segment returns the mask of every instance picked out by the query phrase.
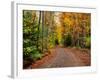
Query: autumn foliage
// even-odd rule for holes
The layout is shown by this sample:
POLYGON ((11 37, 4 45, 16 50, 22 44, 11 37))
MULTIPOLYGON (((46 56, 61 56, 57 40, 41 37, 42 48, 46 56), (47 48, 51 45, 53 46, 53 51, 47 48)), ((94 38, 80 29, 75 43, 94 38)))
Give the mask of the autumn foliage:
POLYGON ((24 68, 31 64, 31 63, 36 61, 40 59, 46 55, 46 53, 50 53, 50 49, 57 47, 55 46, 68 47, 72 47, 85 48, 90 49, 91 45, 90 43, 91 39, 91 27, 90 29, 91 23, 91 14, 89 13, 85 13, 67 12, 61 12, 43 11, 25 10, 23 10, 23 43, 23 68, 24 68))

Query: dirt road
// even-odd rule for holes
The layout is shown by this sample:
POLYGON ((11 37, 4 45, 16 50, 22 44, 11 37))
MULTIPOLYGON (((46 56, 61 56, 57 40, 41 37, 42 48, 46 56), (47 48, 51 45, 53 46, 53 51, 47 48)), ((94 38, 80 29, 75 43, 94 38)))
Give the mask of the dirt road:
POLYGON ((90 64, 90 53, 84 52, 80 50, 65 48, 58 47, 54 49, 53 49, 51 54, 42 59, 34 64, 31 65, 31 68, 48 68, 63 67, 68 67, 83 66, 89 66, 90 64))

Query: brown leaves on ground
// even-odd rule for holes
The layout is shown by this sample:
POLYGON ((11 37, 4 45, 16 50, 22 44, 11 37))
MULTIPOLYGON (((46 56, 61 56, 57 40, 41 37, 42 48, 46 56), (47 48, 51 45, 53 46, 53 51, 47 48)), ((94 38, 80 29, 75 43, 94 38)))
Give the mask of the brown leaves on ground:
POLYGON ((75 67, 84 66, 90 66, 91 64, 91 57, 90 50, 86 49, 83 49, 79 48, 81 49, 77 48, 65 48, 57 47, 55 48, 50 50, 50 53, 46 53, 46 54, 42 59, 35 62, 36 63, 32 63, 32 65, 28 67, 28 69, 32 68, 30 69, 39 68, 52 68, 55 67, 53 68, 58 67, 73 67, 77 66, 75 67))
POLYGON ((84 62, 85 66, 90 66, 91 64, 91 53, 89 49, 85 49, 73 48, 69 48, 76 56, 78 58, 82 61, 83 64, 84 62))

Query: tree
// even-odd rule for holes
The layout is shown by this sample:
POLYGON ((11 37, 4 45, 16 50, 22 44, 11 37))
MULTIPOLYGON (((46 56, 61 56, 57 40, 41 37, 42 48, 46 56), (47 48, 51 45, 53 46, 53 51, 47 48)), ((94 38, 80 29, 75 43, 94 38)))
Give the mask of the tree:
POLYGON ((42 56, 39 50, 38 49, 38 45, 37 47, 38 43, 37 45, 38 41, 37 41, 39 34, 39 30, 38 32, 39 28, 39 26, 40 22, 38 25, 37 21, 38 23, 38 17, 37 19, 36 12, 35 11, 27 10, 23 10, 23 57, 24 61, 23 59, 25 65, 23 65, 24 68, 27 64, 28 63, 36 61, 36 60, 41 58, 42 56))
POLYGON ((65 43, 66 41, 66 35, 67 37, 69 33, 70 34, 72 39, 70 40, 72 40, 72 44, 70 45, 75 46, 80 46, 81 48, 81 46, 85 47, 85 38, 84 37, 90 36, 90 17, 91 17, 89 13, 75 13, 73 12, 74 13, 70 12, 66 13, 68 12, 64 12, 59 14, 60 18, 60 22, 62 27, 63 27, 63 31, 62 35, 65 43))
POLYGON ((37 41, 37 49, 39 49, 39 43, 38 45, 39 41, 39 38, 40 30, 41 18, 41 13, 43 12, 39 11, 39 15, 38 26, 38 30, 37 41))

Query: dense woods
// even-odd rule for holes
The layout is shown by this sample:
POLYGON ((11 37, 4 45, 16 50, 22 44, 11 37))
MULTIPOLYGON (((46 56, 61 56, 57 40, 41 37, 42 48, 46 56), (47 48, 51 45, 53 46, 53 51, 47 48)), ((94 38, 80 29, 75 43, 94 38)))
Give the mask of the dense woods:
POLYGON ((44 11, 27 10, 23 10, 23 68, 25 68, 29 66, 31 64, 45 56, 48 52, 49 55, 51 49, 57 46, 64 47, 64 48, 68 47, 72 47, 85 48, 90 49, 91 47, 91 28, 90 30, 91 22, 91 14, 89 13, 85 13, 67 12, 62 12, 44 11))
POLYGON ((66 12, 62 13, 61 12, 60 17, 61 27, 63 28, 62 35, 63 38, 62 38, 64 41, 65 46, 75 46, 85 48, 90 48, 90 23, 91 25, 90 20, 90 16, 91 18, 90 14, 86 13, 88 14, 84 13, 64 13, 66 12))

